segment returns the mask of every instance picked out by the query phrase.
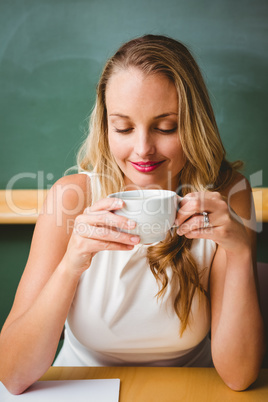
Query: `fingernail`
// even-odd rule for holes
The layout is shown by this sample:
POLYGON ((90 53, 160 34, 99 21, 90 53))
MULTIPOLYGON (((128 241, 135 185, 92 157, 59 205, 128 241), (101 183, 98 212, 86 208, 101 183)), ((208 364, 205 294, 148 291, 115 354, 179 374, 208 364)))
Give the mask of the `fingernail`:
POLYGON ((112 208, 116 209, 116 208, 120 207, 119 208, 123 206, 123 200, 119 199, 114 199, 112 204, 112 208))
POLYGON ((132 243, 137 243, 135 244, 139 243, 140 239, 139 237, 135 236, 131 237, 130 239, 132 243))
POLYGON ((119 199, 115 201, 115 205, 118 206, 122 206, 123 205, 123 201, 120 199, 119 199))
POLYGON ((136 222, 132 220, 128 220, 127 223, 126 222, 128 228, 135 228, 136 224, 136 222))

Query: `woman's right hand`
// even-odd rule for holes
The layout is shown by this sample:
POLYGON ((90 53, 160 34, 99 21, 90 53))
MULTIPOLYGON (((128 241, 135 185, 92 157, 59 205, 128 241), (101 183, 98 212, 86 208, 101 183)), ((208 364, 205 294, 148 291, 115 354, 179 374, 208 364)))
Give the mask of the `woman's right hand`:
POLYGON ((70 269, 80 275, 90 266, 92 258, 97 252, 105 250, 128 250, 133 249, 134 245, 139 243, 140 239, 139 236, 129 233, 125 233, 119 230, 125 230, 134 229, 136 225, 135 221, 130 221, 125 217, 117 215, 112 212, 123 207, 123 201, 116 198, 105 198, 98 201, 90 207, 87 207, 82 214, 77 216, 74 223, 74 229, 68 244, 67 250, 64 257, 65 262, 70 269))

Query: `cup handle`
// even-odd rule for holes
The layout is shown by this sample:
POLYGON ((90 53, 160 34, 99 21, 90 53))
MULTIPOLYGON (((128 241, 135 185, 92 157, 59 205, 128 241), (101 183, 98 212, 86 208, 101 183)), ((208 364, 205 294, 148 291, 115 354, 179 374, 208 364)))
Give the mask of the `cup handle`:
MULTIPOLYGON (((178 195, 177 196, 177 212, 179 208, 179 204, 183 199, 184 198, 178 195)), ((175 228, 179 228, 179 226, 174 224, 175 225, 172 225, 170 229, 175 228)))
POLYGON ((178 195, 177 196, 177 210, 178 212, 179 204, 183 199, 184 198, 178 195))

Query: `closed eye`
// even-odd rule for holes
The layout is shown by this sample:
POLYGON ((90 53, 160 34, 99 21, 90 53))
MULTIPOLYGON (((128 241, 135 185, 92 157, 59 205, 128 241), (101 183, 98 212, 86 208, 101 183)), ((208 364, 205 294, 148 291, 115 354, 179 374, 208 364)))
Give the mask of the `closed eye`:
POLYGON ((120 129, 114 128, 114 131, 118 133, 122 133, 122 134, 130 132, 132 129, 133 128, 124 129, 120 129))
MULTIPOLYGON (((177 131, 177 127, 174 127, 174 128, 166 130, 157 128, 155 130, 161 133, 166 134, 175 133, 173 132, 177 131)), ((114 131, 118 133, 125 134, 130 132, 134 129, 132 127, 125 129, 119 129, 115 127, 114 126, 114 131)))
POLYGON ((156 130, 162 133, 167 134, 175 132, 177 129, 177 127, 174 127, 174 128, 167 130, 157 128, 159 129, 156 129, 156 130))

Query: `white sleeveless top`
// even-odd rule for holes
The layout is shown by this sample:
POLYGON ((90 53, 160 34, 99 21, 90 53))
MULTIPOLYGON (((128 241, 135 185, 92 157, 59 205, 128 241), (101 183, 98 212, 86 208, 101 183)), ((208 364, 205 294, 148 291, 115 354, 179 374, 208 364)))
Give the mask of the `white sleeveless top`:
MULTIPOLYGON (((93 257, 91 265, 81 276, 65 325, 65 337, 62 349, 54 362, 54 366, 156 366, 212 366, 210 343, 208 335, 210 328, 210 308, 206 297, 198 291, 194 294, 189 323, 181 338, 180 334, 180 321, 174 310, 169 286, 163 298, 156 298, 159 288, 146 259, 148 245, 136 245, 132 251, 106 251, 99 252, 93 257)), ((203 287, 208 290, 209 275, 211 265, 216 249, 216 245, 212 240, 197 239, 192 242, 191 252, 195 259, 199 270, 205 270, 201 280, 203 287)), ((169 277, 172 277, 171 267, 167 272, 169 277)))

